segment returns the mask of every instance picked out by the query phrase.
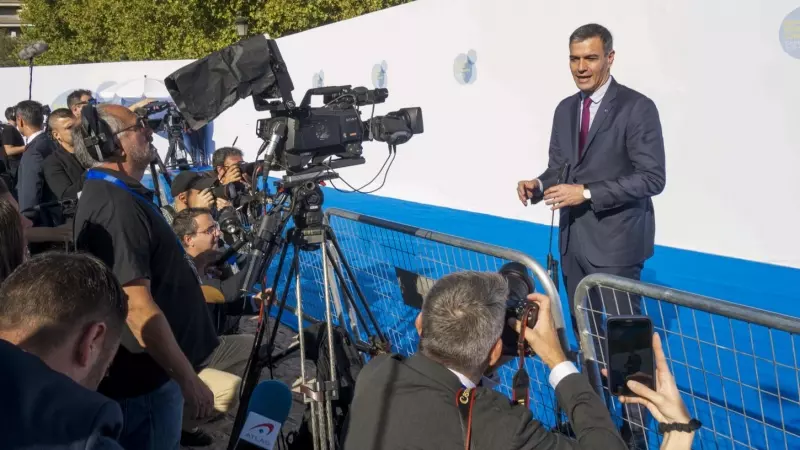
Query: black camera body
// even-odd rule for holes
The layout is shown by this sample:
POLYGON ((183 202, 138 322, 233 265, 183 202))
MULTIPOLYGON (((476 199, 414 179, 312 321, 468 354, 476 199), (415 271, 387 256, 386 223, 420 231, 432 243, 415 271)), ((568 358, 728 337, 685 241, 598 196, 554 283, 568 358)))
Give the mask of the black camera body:
MULTIPOLYGON (((528 274, 527 269, 522 263, 511 262, 502 266, 499 272, 507 281, 509 288, 509 297, 506 303, 506 320, 513 318, 529 328, 533 328, 538 320, 539 306, 526 298, 535 291, 535 282, 528 274)), ((519 343, 523 342, 525 356, 532 356, 534 352, 524 339, 520 342, 520 335, 508 326, 503 329, 502 337, 503 349, 503 355, 510 356, 519 356, 519 343)))
POLYGON ((251 96, 256 111, 269 111, 272 117, 258 121, 256 132, 261 139, 275 143, 268 154, 272 162, 268 170, 284 170, 288 173, 298 173, 315 168, 335 168, 337 159, 326 162, 328 158, 339 157, 343 167, 365 163, 361 155, 363 140, 377 140, 395 146, 406 142, 414 135, 424 131, 421 107, 407 108, 367 120, 361 120, 359 107, 383 103, 388 96, 388 89, 370 89, 348 85, 313 88, 307 91, 298 106, 292 96, 294 86, 276 41, 264 35, 256 35, 213 53, 174 72, 164 80, 170 95, 192 129, 198 129, 215 118, 242 98, 251 96), (323 106, 311 107, 311 96, 323 96, 323 106), (276 138, 276 121, 286 125, 286 132, 276 138))

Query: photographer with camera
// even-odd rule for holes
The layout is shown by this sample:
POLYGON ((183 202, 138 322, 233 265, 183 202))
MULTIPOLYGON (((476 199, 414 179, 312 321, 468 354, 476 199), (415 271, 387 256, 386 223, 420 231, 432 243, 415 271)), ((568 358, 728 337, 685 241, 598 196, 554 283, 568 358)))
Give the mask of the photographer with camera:
POLYGON ((220 198, 216 198, 211 189, 217 185, 217 181, 211 173, 205 173, 187 170, 181 172, 172 180, 171 189, 171 194, 174 202, 170 205, 166 205, 161 208, 162 213, 170 224, 173 222, 175 216, 180 212, 189 208, 200 208, 213 209, 216 205, 217 211, 230 206, 229 202, 220 198))
MULTIPOLYGON (((539 306, 539 315, 533 328, 526 328, 524 338, 533 350, 551 370, 549 379, 577 437, 577 441, 548 430, 533 418, 529 409, 521 404, 513 404, 502 394, 479 385, 483 374, 501 358, 503 346, 501 336, 506 325, 506 315, 509 284, 502 275, 495 273, 462 272, 447 275, 436 282, 426 296, 416 324, 420 337, 418 353, 408 358, 396 354, 377 356, 363 368, 358 377, 344 448, 348 450, 425 448, 448 449, 505 449, 586 449, 613 450, 626 448, 605 406, 588 381, 565 356, 553 324, 549 297, 532 293, 527 299, 539 306), (470 410, 465 412, 457 405, 466 394, 470 410)), ((512 319, 518 331, 520 324, 512 319)))

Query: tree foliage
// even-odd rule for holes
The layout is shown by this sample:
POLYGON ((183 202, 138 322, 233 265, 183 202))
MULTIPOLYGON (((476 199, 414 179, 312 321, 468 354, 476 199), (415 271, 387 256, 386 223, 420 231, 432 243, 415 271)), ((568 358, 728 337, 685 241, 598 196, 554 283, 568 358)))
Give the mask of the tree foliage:
POLYGON ((235 20, 241 13, 247 17, 251 33, 267 33, 274 38, 280 37, 411 1, 406 0, 160 0, 25 0, 21 18, 32 26, 25 29, 18 43, 18 49, 32 41, 43 40, 49 44, 49 51, 36 59, 36 64, 65 64, 130 60, 195 59, 236 42, 235 20))

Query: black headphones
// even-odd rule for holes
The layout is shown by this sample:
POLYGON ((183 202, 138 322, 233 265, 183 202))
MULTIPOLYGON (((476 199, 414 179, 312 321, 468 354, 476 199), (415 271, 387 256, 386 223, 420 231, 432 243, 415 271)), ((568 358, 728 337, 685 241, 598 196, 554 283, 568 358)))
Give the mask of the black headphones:
POLYGON ((113 132, 107 122, 101 119, 95 106, 91 104, 86 104, 81 111, 81 124, 83 137, 83 143, 90 154, 97 162, 102 162, 116 154, 117 145, 116 145, 113 132))

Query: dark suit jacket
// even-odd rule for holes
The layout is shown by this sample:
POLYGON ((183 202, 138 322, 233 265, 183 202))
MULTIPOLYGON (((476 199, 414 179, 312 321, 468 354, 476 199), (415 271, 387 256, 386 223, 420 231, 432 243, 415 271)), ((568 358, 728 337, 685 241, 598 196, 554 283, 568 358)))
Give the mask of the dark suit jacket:
POLYGON ((49 449, 122 449, 115 441, 122 430, 122 413, 119 404, 98 393, 81 386, 66 376, 51 369, 36 356, 22 350, 4 340, 0 340, 0 361, 4 362, 0 373, 0 431, 0 448, 49 449))
POLYGON ((591 200, 575 207, 560 209, 560 247, 562 255, 570 244, 596 266, 627 266, 641 263, 653 254, 655 227, 654 209, 651 197, 663 192, 666 180, 664 143, 658 110, 652 100, 612 79, 593 120, 582 157, 578 158, 579 115, 580 93, 564 99, 556 108, 551 136, 548 168, 539 178, 545 190, 557 184, 561 168, 569 163, 571 169, 562 183, 585 184, 591 192, 591 200))
MULTIPOLYGON (((57 201, 56 196, 49 188, 45 182, 43 170, 43 162, 55 149, 55 143, 43 133, 37 136, 28 143, 21 160, 17 178, 17 187, 19 206, 22 211, 43 203, 57 201)), ((52 216, 52 220, 48 220, 44 215, 39 215, 37 219, 35 214, 25 214, 34 219, 36 225, 52 226, 61 224, 60 208, 47 208, 47 212, 52 216)))
MULTIPOLYGON (((397 355, 382 355, 375 358, 363 368, 358 377, 344 446, 344 450, 399 450, 420 449, 443 450, 464 450, 464 440, 456 399, 457 391, 462 388, 458 377, 443 366, 419 353, 405 360, 397 355)), ((531 411, 523 406, 512 405, 509 399, 495 391, 480 387, 476 391, 472 422, 472 450, 498 450, 519 449, 560 450, 575 449, 622 450, 626 448, 605 406, 583 374, 572 374, 561 380, 556 390, 559 402, 564 408, 578 439, 574 441, 560 434, 552 433, 532 417, 531 411)))
POLYGON ((74 155, 68 152, 59 146, 56 146, 55 150, 43 161, 43 169, 45 180, 50 189, 59 201, 67 199, 76 199, 83 185, 83 177, 85 170, 74 155))

